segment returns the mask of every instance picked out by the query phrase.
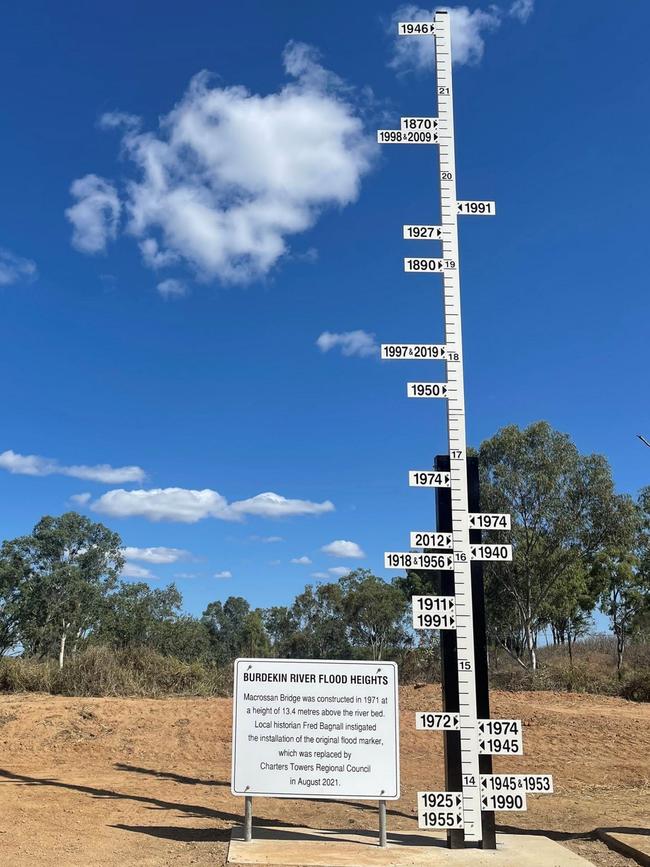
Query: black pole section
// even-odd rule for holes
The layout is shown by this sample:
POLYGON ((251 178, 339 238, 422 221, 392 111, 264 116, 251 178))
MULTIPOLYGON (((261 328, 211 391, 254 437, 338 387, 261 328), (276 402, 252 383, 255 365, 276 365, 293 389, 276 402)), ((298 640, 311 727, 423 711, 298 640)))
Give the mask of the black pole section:
MULTIPOLYGON (((457 647, 456 630, 443 628, 440 633, 443 711, 448 712, 459 712, 459 703, 457 647)), ((444 742, 445 788, 448 791, 462 792, 461 744, 459 731, 447 731, 443 733, 444 742)), ((436 522, 438 532, 452 532, 451 490, 447 488, 436 488, 436 522)), ((453 571, 439 571, 439 591, 441 595, 455 595, 453 571)), ((447 848, 455 849, 464 848, 464 834, 462 829, 447 830, 447 848)), ((450 466, 449 455, 437 455, 435 461, 435 470, 449 472, 450 466)))
MULTIPOLYGON (((477 712, 479 719, 490 719, 490 713, 485 604, 483 566, 480 561, 473 561, 471 565, 471 572, 473 620, 475 655, 475 669, 477 704, 477 712)), ((472 456, 467 458, 468 494, 468 505, 470 513, 480 511, 480 490, 478 457, 472 456)), ((482 837, 481 848, 496 850, 495 815, 493 811, 481 811, 482 837)), ((481 774, 491 774, 493 770, 492 755, 479 755, 479 770, 481 774)), ((482 540, 481 530, 470 530, 470 544, 480 544, 482 540)))

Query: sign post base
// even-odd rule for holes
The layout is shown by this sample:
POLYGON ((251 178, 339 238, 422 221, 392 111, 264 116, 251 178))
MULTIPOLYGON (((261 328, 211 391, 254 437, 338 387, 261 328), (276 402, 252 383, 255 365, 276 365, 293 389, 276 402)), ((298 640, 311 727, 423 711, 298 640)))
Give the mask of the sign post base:
POLYGON ((558 867, 589 867, 590 862, 558 843, 542 836, 523 834, 497 835, 497 849, 489 851, 476 848, 457 850, 448 849, 445 832, 411 831, 389 832, 386 848, 377 844, 376 832, 359 831, 319 830, 303 827, 256 826, 255 840, 245 843, 243 827, 233 829, 227 861, 227 865, 281 865, 285 867, 395 867, 431 867, 437 865, 455 865, 459 867, 558 867))

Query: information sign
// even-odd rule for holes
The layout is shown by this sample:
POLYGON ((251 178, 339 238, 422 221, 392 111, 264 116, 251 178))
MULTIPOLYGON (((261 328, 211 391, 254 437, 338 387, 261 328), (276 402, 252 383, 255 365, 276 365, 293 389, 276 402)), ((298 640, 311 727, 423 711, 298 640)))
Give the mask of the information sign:
POLYGON ((344 798, 390 800, 399 798, 399 733, 397 665, 393 662, 262 659, 236 659, 233 711, 232 792, 238 796, 344 798))

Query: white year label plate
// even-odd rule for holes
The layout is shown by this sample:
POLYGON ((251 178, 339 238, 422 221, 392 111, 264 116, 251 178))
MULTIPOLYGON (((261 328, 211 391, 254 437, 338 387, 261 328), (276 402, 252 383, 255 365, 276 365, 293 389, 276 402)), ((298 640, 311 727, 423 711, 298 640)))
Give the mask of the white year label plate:
POLYGON ((404 129, 400 130, 377 130, 377 142, 380 144, 411 144, 430 145, 438 143, 438 134, 432 130, 420 129, 404 129))
POLYGON ((481 809, 487 811, 527 811, 527 806, 526 795, 523 791, 518 793, 490 793, 481 795, 481 809))
POLYGON ((401 117, 401 130, 434 130, 438 128, 438 117, 401 117))
POLYGON ((531 794, 550 794, 554 792, 552 775, 546 774, 490 774, 481 776, 481 788, 485 794, 494 793, 506 793, 523 792, 531 794))
POLYGON ((457 201, 457 213, 465 215, 496 215, 496 206, 494 201, 465 201, 457 201))
POLYGON ((420 548, 436 548, 451 549, 453 545, 453 538, 452 533, 427 531, 410 531, 410 543, 411 547, 420 548))
POLYGON ((469 525, 471 529, 511 529, 511 517, 509 514, 489 513, 469 513, 469 525))
POLYGON ((419 225, 403 225, 403 239, 408 240, 416 239, 423 240, 437 240, 443 238, 443 227, 436 225, 417 224, 419 225))
POLYGON ((434 35, 435 33, 434 24, 431 22, 401 22, 397 24, 398 31, 398 35, 409 36, 434 35))
POLYGON ((408 273, 418 272, 427 273, 433 273, 456 270, 457 266, 456 260, 452 259, 432 258, 426 257, 414 258, 404 258, 404 271, 408 273))
POLYGON ((417 802, 418 806, 418 827, 425 829, 446 829, 463 828, 462 794, 458 792, 418 792, 417 802))
POLYGON ((403 569, 418 568, 428 570, 449 570, 453 568, 453 559, 451 555, 420 552, 384 552, 384 568, 392 568, 403 569))
MULTIPOLYGON (((451 357, 447 352, 445 344, 381 344, 381 358, 392 360, 398 359, 411 360, 446 360, 451 357)), ((454 361, 458 358, 457 353, 451 353, 455 356, 454 361)))
POLYGON ((407 396, 410 398, 446 398, 448 395, 448 387, 446 383, 416 382, 407 382, 407 396))
POLYGON ((458 713, 436 712, 416 712, 416 730, 439 731, 452 731, 459 730, 460 726, 460 718, 458 713))
POLYGON ((456 629, 455 604, 455 598, 451 596, 412 596, 412 624, 414 629, 456 629))
POLYGON ((446 472, 415 470, 409 471, 409 486, 416 487, 450 487, 450 473, 446 472))
POLYGON ((480 545, 470 545, 470 559, 476 561, 512 561, 513 557, 512 550, 512 545, 506 544, 480 544, 480 545))

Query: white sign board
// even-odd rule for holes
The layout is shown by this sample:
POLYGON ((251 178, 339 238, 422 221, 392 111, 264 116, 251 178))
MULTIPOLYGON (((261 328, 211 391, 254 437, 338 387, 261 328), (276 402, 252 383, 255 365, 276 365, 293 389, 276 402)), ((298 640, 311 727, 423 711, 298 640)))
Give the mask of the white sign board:
POLYGON ((231 792, 238 796, 380 799, 399 799, 399 730, 397 665, 391 662, 290 660, 279 659, 236 659, 234 675, 232 776, 231 792))

